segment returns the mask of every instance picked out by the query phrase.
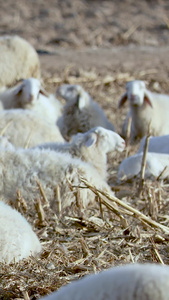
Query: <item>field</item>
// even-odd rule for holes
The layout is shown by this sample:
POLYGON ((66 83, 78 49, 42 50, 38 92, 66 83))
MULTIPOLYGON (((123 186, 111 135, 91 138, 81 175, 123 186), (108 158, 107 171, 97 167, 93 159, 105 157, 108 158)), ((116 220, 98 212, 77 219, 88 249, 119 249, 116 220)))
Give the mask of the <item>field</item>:
MULTIPOLYGON (((28 40, 37 50, 40 58, 43 83, 47 90, 54 93, 57 87, 63 83, 77 83, 83 86, 101 106, 119 134, 128 109, 127 104, 122 110, 118 110, 118 102, 125 89, 126 82, 135 79, 144 80, 149 88, 153 91, 169 94, 169 66, 168 62, 169 54, 169 2, 164 0, 145 0, 141 1, 127 0, 110 0, 104 1, 100 0, 35 0, 5 0, 0 0, 0 35, 7 34, 17 34, 28 40)), ((14 299, 35 300, 56 290, 63 285, 87 274, 100 271, 109 267, 134 262, 151 262, 165 264, 169 264, 168 246, 169 236, 169 199, 168 195, 169 187, 168 182, 154 181, 145 181, 141 188, 139 179, 122 184, 117 184, 117 172, 119 164, 126 156, 136 152, 139 144, 128 146, 127 151, 116 155, 109 161, 109 182, 116 195, 117 211, 112 211, 111 202, 108 196, 100 194, 95 205, 87 208, 83 214, 78 207, 72 207, 67 214, 56 215, 44 197, 39 193, 40 205, 35 209, 35 200, 30 199, 30 203, 26 203, 22 197, 18 197, 17 207, 32 225, 43 245, 43 251, 40 257, 30 259, 8 266, 1 264, 0 275, 0 300, 14 299)))

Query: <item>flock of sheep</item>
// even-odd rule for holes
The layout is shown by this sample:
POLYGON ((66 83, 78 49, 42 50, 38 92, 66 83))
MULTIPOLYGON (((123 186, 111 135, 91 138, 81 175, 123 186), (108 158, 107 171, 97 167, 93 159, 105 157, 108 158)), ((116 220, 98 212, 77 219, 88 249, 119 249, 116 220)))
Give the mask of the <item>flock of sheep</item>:
MULTIPOLYGON (((14 205, 16 200, 16 189, 20 190, 21 194, 28 203, 32 199, 38 198, 37 179, 42 184, 46 197, 56 213, 69 207, 77 201, 77 191, 70 186, 79 187, 82 176, 93 185, 109 193, 113 193, 107 182, 108 178, 107 154, 124 150, 128 124, 131 117, 131 143, 138 138, 143 138, 138 153, 122 161, 119 167, 117 180, 120 182, 139 175, 141 168, 145 138, 150 122, 152 134, 156 137, 151 137, 146 162, 146 177, 157 177, 164 169, 163 178, 169 176, 169 154, 168 137, 169 131, 168 120, 169 96, 150 92, 146 87, 144 82, 135 80, 127 83, 125 93, 118 102, 121 108, 128 99, 130 109, 123 126, 121 136, 117 133, 101 108, 80 85, 63 84, 58 88, 55 95, 47 93, 40 82, 40 67, 39 58, 33 47, 25 40, 17 36, 2 36, 0 40, 0 174, 0 193, 2 201, 0 203, 0 262, 7 263, 16 262, 31 255, 35 255, 41 252, 42 248, 40 241, 25 218, 17 211, 8 205, 9 199, 14 205), (61 203, 54 201, 55 197, 56 186, 59 186, 61 203), (66 101, 64 107, 58 99, 57 94, 66 101)), ((72 283, 44 299, 80 300, 85 299, 111 300, 124 299, 169 299, 169 270, 168 266, 134 264, 121 267, 116 267, 95 275, 91 275, 72 283)), ((82 187, 78 192, 82 209, 95 202, 95 194, 90 190, 82 187)))

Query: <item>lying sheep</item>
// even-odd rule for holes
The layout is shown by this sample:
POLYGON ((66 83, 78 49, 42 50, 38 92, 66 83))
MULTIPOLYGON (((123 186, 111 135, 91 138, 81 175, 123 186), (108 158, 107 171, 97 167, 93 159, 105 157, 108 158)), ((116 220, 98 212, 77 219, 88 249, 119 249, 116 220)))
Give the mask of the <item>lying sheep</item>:
POLYGON ((31 255, 35 255, 41 251, 41 245, 36 235, 33 231, 31 227, 24 217, 16 210, 12 208, 6 204, 0 201, 0 262, 6 263, 8 264, 12 262, 17 262, 23 258, 27 258, 31 255))
MULTIPOLYGON (((169 154, 169 135, 165 135, 161 136, 157 136, 157 137, 150 136, 149 141, 148 151, 151 152, 160 153, 169 154)), ((142 152, 144 148, 146 137, 145 137, 141 140, 140 145, 138 152, 138 153, 142 152)))
POLYGON ((44 121, 44 119, 38 116, 36 113, 29 110, 17 109, 13 109, 9 110, 4 110, 0 111, 0 135, 6 136, 9 141, 10 142, 17 147, 32 147, 38 144, 52 141, 56 141, 63 142, 64 140, 58 128, 55 124, 51 124, 50 122, 44 121))
POLYGON ((62 105, 59 100, 57 100, 55 96, 51 94, 49 95, 44 89, 41 84, 40 80, 33 78, 29 78, 24 80, 19 84, 0 93, 0 100, 2 103, 4 109, 21 108, 25 109, 29 109, 35 112, 42 117, 55 124, 57 120, 61 115, 62 105))
POLYGON ((0 59, 0 86, 6 86, 15 84, 16 81, 22 78, 26 78, 33 77, 40 78, 40 64, 38 55, 35 49, 24 39, 16 35, 13 36, 7 35, 0 37, 0 54, 1 52, 0 59))
POLYGON ((59 143, 45 143, 38 146, 41 149, 50 149, 56 151, 64 152, 68 152, 74 157, 78 157, 84 161, 89 162, 98 170, 99 174, 102 174, 103 178, 107 179, 107 158, 106 154, 112 152, 116 150, 122 152, 125 147, 125 143, 123 139, 116 133, 110 130, 108 130, 102 127, 96 127, 91 129, 85 133, 79 133, 72 138, 71 142, 59 143), (90 145, 91 143, 91 147, 89 147, 90 145))
MULTIPOLYGON (((61 204, 63 209, 69 206, 76 201, 77 188, 73 191, 70 185, 77 187, 77 186, 81 185, 81 177, 85 178, 93 185, 110 193, 111 191, 105 180, 106 164, 106 153, 111 149, 115 149, 115 144, 113 139, 109 139, 112 135, 108 132, 105 138, 101 137, 101 132, 105 133, 99 129, 98 130, 92 131, 87 134, 76 139, 78 145, 73 147, 75 149, 81 146, 82 150, 79 149, 86 160, 88 155, 88 163, 78 158, 74 158, 68 153, 59 152, 48 149, 41 149, 37 148, 31 149, 0 149, 0 193, 7 199, 16 200, 16 189, 19 189, 25 200, 35 199, 40 195, 37 186, 37 179, 40 181, 46 196, 50 202, 56 206, 55 198, 56 187, 59 183, 60 189, 61 204), (83 137, 83 142, 79 142, 83 137)), ((90 203, 94 202, 96 196, 89 189, 83 188, 78 190, 80 199, 82 203, 82 207, 86 207, 90 203)), ((116 144, 119 150, 124 150, 124 143, 122 139, 117 139, 116 144)))
MULTIPOLYGON (((160 178, 163 179, 169 176, 169 155, 167 154, 162 154, 158 153, 148 152, 146 157, 146 161, 145 178, 156 178, 161 174, 160 178), (164 170, 165 168, 165 172, 163 172, 164 170)), ((118 174, 118 182, 122 181, 136 177, 138 177, 140 174, 142 162, 143 152, 140 152, 123 160, 120 165, 119 167, 118 174)))
POLYGON ((169 104, 169 96, 167 95, 154 93, 146 89, 145 83, 143 81, 136 80, 128 82, 126 86, 126 91, 121 98, 119 103, 119 107, 122 107, 128 98, 129 102, 130 110, 124 123, 122 131, 122 136, 126 136, 127 125, 127 121, 131 115, 132 120, 131 131, 131 138, 133 141, 136 137, 141 138, 147 134, 148 130, 149 124, 151 124, 151 131, 152 135, 159 136, 169 134, 169 120, 168 116, 169 104))
POLYGON ((43 300, 103 300, 169 300, 169 267, 158 264, 129 264, 129 265, 113 267, 113 268, 103 271, 97 274, 87 275, 81 279, 75 281, 61 288, 57 291, 48 296, 40 299, 43 300))
POLYGON ((108 120, 104 112, 101 108, 90 96, 80 85, 76 85, 64 84, 59 87, 56 93, 68 101, 67 102, 63 109, 63 113, 62 117, 58 121, 58 125, 61 131, 61 132, 65 139, 69 139, 70 137, 78 132, 85 132, 93 127, 100 126, 110 130, 115 131, 114 127, 108 120))

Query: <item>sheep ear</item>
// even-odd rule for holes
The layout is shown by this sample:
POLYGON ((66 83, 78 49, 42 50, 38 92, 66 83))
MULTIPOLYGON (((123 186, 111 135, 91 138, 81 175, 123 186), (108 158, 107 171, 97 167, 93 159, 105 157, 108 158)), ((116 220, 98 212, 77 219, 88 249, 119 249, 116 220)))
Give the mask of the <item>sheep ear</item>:
POLYGON ((97 139, 97 134, 93 133, 91 133, 87 138, 87 140, 85 142, 85 146, 89 148, 90 147, 94 145, 95 143, 96 145, 97 139))
POLYGON ((77 105, 78 103, 78 107, 80 111, 81 110, 86 106, 86 99, 85 95, 79 95, 77 105))
POLYGON ((148 92, 147 94, 145 90, 144 96, 144 100, 149 106, 153 107, 152 104, 152 102, 148 94, 148 92))
POLYGON ((16 88, 14 91, 14 94, 17 95, 21 94, 23 88, 23 84, 21 84, 17 87, 16 88))
POLYGON ((49 96, 49 95, 46 90, 42 87, 41 86, 40 92, 41 94, 47 97, 49 96))
POLYGON ((127 100, 127 93, 124 93, 121 98, 118 104, 118 108, 120 108, 124 105, 127 100))

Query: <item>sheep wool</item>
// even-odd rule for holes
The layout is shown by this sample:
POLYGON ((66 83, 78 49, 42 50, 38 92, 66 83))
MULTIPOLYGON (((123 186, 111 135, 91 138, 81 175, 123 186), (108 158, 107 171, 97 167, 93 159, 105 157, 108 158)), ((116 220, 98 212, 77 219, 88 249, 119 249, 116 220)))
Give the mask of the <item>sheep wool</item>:
POLYGON ((31 255, 37 255, 42 250, 41 245, 39 239, 33 231, 30 225, 24 217, 16 210, 12 208, 6 204, 0 201, 0 262, 10 264, 8 263, 17 262, 24 258, 28 258, 31 255))
POLYGON ((24 39, 16 35, 13 36, 11 35, 0 36, 0 54, 1 52, 0 59, 0 86, 9 86, 14 84, 18 80, 22 78, 26 78, 33 77, 40 78, 40 64, 38 55, 36 51, 30 43, 24 39))
MULTIPOLYGON (((50 203, 57 209, 55 193, 56 191, 56 186, 59 185, 60 191, 61 205, 63 209, 70 206, 77 201, 76 195, 78 190, 79 199, 81 199, 82 207, 86 207, 89 203, 93 203, 95 200, 95 194, 87 188, 78 189, 78 185, 83 185, 81 182, 81 177, 83 177, 92 184, 97 187, 110 193, 111 195, 111 190, 106 181, 104 173, 99 174, 98 169, 93 165, 78 158, 74 158, 68 153, 59 152, 48 149, 41 149, 37 148, 31 149, 20 149, 2 148, 0 158, 0 194, 2 194, 5 199, 11 199, 14 203, 16 199, 16 189, 19 189, 25 200, 29 201, 29 199, 36 199, 39 195, 39 191, 37 187, 37 179, 39 180, 50 203), (75 187, 72 191, 70 184, 75 187)), ((88 139, 85 138, 86 152, 88 148, 97 149, 93 146, 97 145, 97 135, 88 134, 88 139)), ((124 147, 124 143, 120 146, 124 147)), ((95 155, 95 151, 93 151, 93 155, 95 155)))
POLYGON ((75 281, 61 288, 57 291, 48 296, 40 299, 43 300, 125 300, 169 300, 169 267, 161 265, 155 264, 129 264, 129 265, 113 267, 113 268, 103 271, 97 274, 87 275, 81 279, 75 281))
POLYGON ((4 110, 0 111, 0 130, 1 134, 7 138, 10 143, 17 147, 31 147, 35 146, 40 143, 51 142, 52 141, 65 142, 60 132, 58 127, 50 122, 48 122, 34 112, 30 110, 18 109, 12 109, 10 110, 4 110))

